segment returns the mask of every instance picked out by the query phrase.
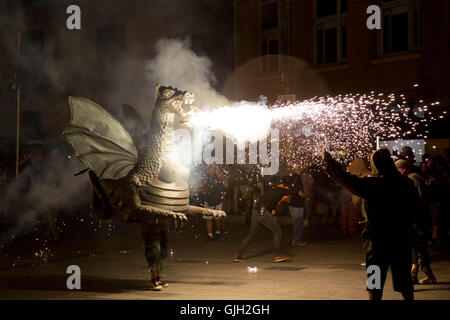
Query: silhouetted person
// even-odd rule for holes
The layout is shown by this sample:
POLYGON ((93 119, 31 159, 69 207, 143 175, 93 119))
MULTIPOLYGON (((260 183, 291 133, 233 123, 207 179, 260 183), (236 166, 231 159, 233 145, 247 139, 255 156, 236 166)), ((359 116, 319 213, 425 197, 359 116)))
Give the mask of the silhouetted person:
POLYGON ((273 178, 268 189, 262 194, 256 190, 256 204, 252 216, 250 232, 240 245, 237 252, 234 257, 234 262, 241 262, 247 260, 241 256, 262 227, 269 229, 273 235, 273 246, 274 258, 273 262, 280 262, 288 260, 291 257, 281 254, 281 243, 282 231, 275 216, 280 210, 280 206, 283 201, 287 200, 287 196, 291 194, 291 191, 281 183, 278 184, 279 180, 273 178))
POLYGON ((331 156, 328 152, 324 152, 324 161, 328 174, 337 182, 358 196, 366 200, 367 216, 368 220, 367 231, 369 243, 366 255, 366 268, 376 265, 380 268, 381 284, 379 288, 367 288, 370 300, 381 300, 388 269, 391 266, 394 290, 401 293, 405 300, 414 300, 414 289, 410 273, 411 267, 411 248, 413 241, 413 221, 418 214, 417 210, 420 208, 420 200, 412 181, 398 172, 388 150, 380 149, 372 153, 370 158, 372 177, 360 178, 345 171, 331 156))
POLYGON ((304 245, 307 243, 302 240, 304 224, 304 219, 305 195, 304 188, 302 180, 302 175, 304 171, 299 164, 295 164, 292 174, 290 178, 290 188, 292 188, 292 196, 291 200, 289 204, 289 211, 291 216, 292 226, 292 246, 298 246, 304 245))
POLYGON ((401 159, 395 162, 398 171, 412 180, 417 190, 422 203, 421 214, 418 218, 419 220, 414 222, 416 233, 414 244, 412 248, 412 252, 413 258, 411 272, 412 280, 415 285, 419 283, 418 277, 419 267, 426 274, 426 278, 420 280, 420 284, 432 284, 437 282, 431 268, 431 260, 427 249, 428 235, 431 228, 431 217, 428 208, 428 201, 425 190, 425 181, 421 175, 411 172, 409 163, 405 160, 401 159))
MULTIPOLYGON (((222 210, 223 206, 224 189, 224 185, 222 179, 219 174, 217 167, 213 165, 208 168, 207 174, 203 182, 203 190, 205 202, 204 207, 217 210, 222 210)), ((218 238, 220 234, 223 229, 224 219, 211 216, 204 215, 203 218, 205 221, 207 232, 207 239, 212 240, 218 238), (216 229, 214 237, 213 233, 213 219, 215 222, 216 229)))
POLYGON ((150 290, 159 291, 168 286, 168 284, 160 278, 162 272, 165 268, 168 252, 168 238, 169 224, 167 219, 148 219, 142 223, 142 231, 145 247, 145 254, 151 274, 150 290))

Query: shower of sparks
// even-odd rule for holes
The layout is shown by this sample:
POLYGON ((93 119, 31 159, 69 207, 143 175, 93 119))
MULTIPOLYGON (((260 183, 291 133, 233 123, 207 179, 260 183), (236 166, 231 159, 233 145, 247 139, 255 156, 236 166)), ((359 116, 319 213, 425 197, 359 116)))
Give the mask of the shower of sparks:
POLYGON ((269 107, 265 103, 240 102, 230 106, 226 106, 213 110, 194 113, 187 124, 194 126, 198 126, 220 131, 241 141, 256 141, 262 138, 266 138, 271 128, 278 128, 280 132, 280 159, 286 163, 299 162, 307 167, 319 163, 321 154, 323 150, 333 151, 342 158, 348 157, 353 158, 366 156, 375 146, 377 136, 380 140, 398 140, 412 135, 416 138, 427 138, 427 121, 434 119, 417 118, 413 115, 418 112, 428 114, 428 107, 424 105, 418 108, 414 109, 408 104, 404 95, 397 96, 393 94, 388 95, 372 93, 368 94, 349 94, 345 95, 320 97, 290 104, 276 104, 269 107), (420 123, 424 124, 425 130, 417 130, 420 123))
MULTIPOLYGON (((220 131, 241 141, 255 141, 266 138, 271 128, 280 129, 280 161, 286 164, 300 163, 304 167, 317 167, 321 162, 321 154, 323 150, 333 151, 335 155, 350 160, 359 157, 366 157, 375 147, 376 136, 380 141, 410 139, 428 139, 429 121, 438 121, 448 117, 447 111, 437 113, 435 109, 439 106, 439 102, 430 103, 428 107, 421 99, 413 109, 403 95, 397 96, 371 93, 367 95, 345 95, 321 97, 290 104, 276 104, 269 106, 263 102, 242 102, 209 111, 198 111, 192 115, 188 124, 220 131)), ((93 231, 107 239, 124 228, 124 224, 118 221, 99 223, 95 210, 86 207, 75 215, 62 215, 55 219, 56 228, 59 234, 69 238, 82 238, 93 231)), ((44 237, 42 228, 35 227, 27 236, 33 239, 32 251, 28 253, 22 252, 20 256, 14 254, 14 250, 20 243, 15 236, 0 245, 2 253, 1 258, 11 263, 12 267, 50 262, 53 258, 56 244, 44 237)), ((250 166, 231 166, 222 167, 223 179, 246 184, 255 181, 259 171, 250 166)), ((191 202, 200 205, 205 204, 200 201, 198 182, 191 183, 191 202)), ((192 224, 192 231, 196 239, 200 237, 199 229, 192 224)), ((88 252, 93 256, 97 254, 84 250, 75 250, 72 254, 82 254, 88 252)), ((248 272, 256 272, 257 267, 250 267, 248 272)), ((171 250, 169 255, 174 256, 175 252, 171 250)), ((123 254, 131 251, 123 250, 123 254)), ((42 224, 39 218, 38 225, 42 224)))
MULTIPOLYGON (((10 262, 10 267, 18 267, 30 265, 36 265, 50 262, 55 256, 54 250, 58 245, 59 242, 52 241, 48 239, 45 230, 46 223, 40 218, 38 218, 32 230, 22 233, 20 238, 32 239, 32 244, 28 250, 20 249, 23 251, 21 256, 15 256, 11 253, 21 247, 21 242, 25 239, 19 240, 16 244, 16 236, 14 235, 9 239, 5 239, 0 245, 0 259, 3 259, 5 263, 10 262)), ((104 238, 111 238, 114 232, 118 232, 126 226, 121 221, 113 221, 110 223, 100 223, 97 215, 92 208, 85 208, 77 212, 77 215, 64 215, 55 219, 56 230, 63 238, 82 238, 89 234, 95 233, 104 238)), ((73 250, 72 254, 76 255, 85 254, 94 257, 99 255, 99 253, 85 250, 73 250)), ((131 250, 121 250, 120 253, 125 254, 132 252, 131 250)), ((84 243, 85 247, 90 243, 84 243)), ((3 267, 7 264, 1 266, 3 267)))

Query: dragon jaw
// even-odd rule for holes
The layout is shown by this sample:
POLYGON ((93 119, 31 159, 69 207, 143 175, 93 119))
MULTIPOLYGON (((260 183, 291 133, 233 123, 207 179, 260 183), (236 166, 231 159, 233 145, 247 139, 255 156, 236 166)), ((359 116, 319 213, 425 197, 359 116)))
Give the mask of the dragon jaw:
POLYGON ((161 113, 172 113, 185 119, 195 110, 199 109, 193 106, 194 99, 194 94, 185 91, 181 91, 177 89, 170 86, 168 87, 162 86, 158 84, 155 88, 155 92, 157 96, 157 101, 159 101, 159 107, 157 111, 161 113))
POLYGON ((181 98, 173 100, 170 104, 173 112, 178 115, 185 119, 189 116, 190 113, 194 111, 196 107, 193 105, 194 99, 195 101, 194 94, 187 92, 186 91, 181 98))

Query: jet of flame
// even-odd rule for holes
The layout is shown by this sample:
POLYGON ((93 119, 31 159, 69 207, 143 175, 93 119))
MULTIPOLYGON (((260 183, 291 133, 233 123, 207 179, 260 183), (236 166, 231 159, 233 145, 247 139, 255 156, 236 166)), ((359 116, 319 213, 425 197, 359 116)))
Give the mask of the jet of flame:
MULTIPOLYGON (((264 101, 256 102, 241 101, 212 110, 198 111, 192 114, 187 124, 194 127, 198 126, 214 130, 219 130, 239 141, 249 141, 253 142, 267 137, 270 128, 275 127, 280 130, 281 138, 290 146, 285 154, 286 160, 297 161, 299 156, 308 154, 310 158, 307 162, 315 162, 311 157, 316 157, 324 150, 344 151, 353 156, 364 156, 367 151, 373 149, 373 144, 376 138, 395 140, 401 139, 406 135, 415 134, 417 138, 427 138, 427 129, 417 132, 418 125, 422 123, 427 128, 427 117, 421 119, 414 117, 404 95, 397 96, 393 94, 389 95, 372 93, 366 95, 354 94, 320 97, 288 104, 275 104, 269 107, 264 101)), ((417 111, 427 113, 429 108, 423 104, 417 111)))

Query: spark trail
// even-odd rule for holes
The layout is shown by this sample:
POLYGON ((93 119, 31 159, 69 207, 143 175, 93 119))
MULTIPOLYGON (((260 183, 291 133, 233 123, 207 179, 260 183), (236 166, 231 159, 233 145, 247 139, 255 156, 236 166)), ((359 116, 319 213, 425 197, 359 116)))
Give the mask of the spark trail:
POLYGON ((422 133, 417 130, 419 124, 427 122, 426 117, 422 119, 414 117, 414 112, 428 112, 428 107, 424 106, 416 110, 412 110, 408 105, 404 96, 377 94, 373 92, 367 95, 354 94, 320 97, 288 104, 276 104, 269 106, 263 102, 249 102, 243 101, 209 111, 200 111, 193 114, 188 123, 192 126, 199 126, 220 131, 241 141, 254 141, 267 137, 270 128, 278 128, 280 132, 280 157, 285 163, 300 162, 307 166, 319 163, 322 150, 339 151, 341 156, 349 158, 364 157, 375 147, 376 136, 383 140, 396 140, 412 134, 417 138, 426 138, 426 130, 422 133))

